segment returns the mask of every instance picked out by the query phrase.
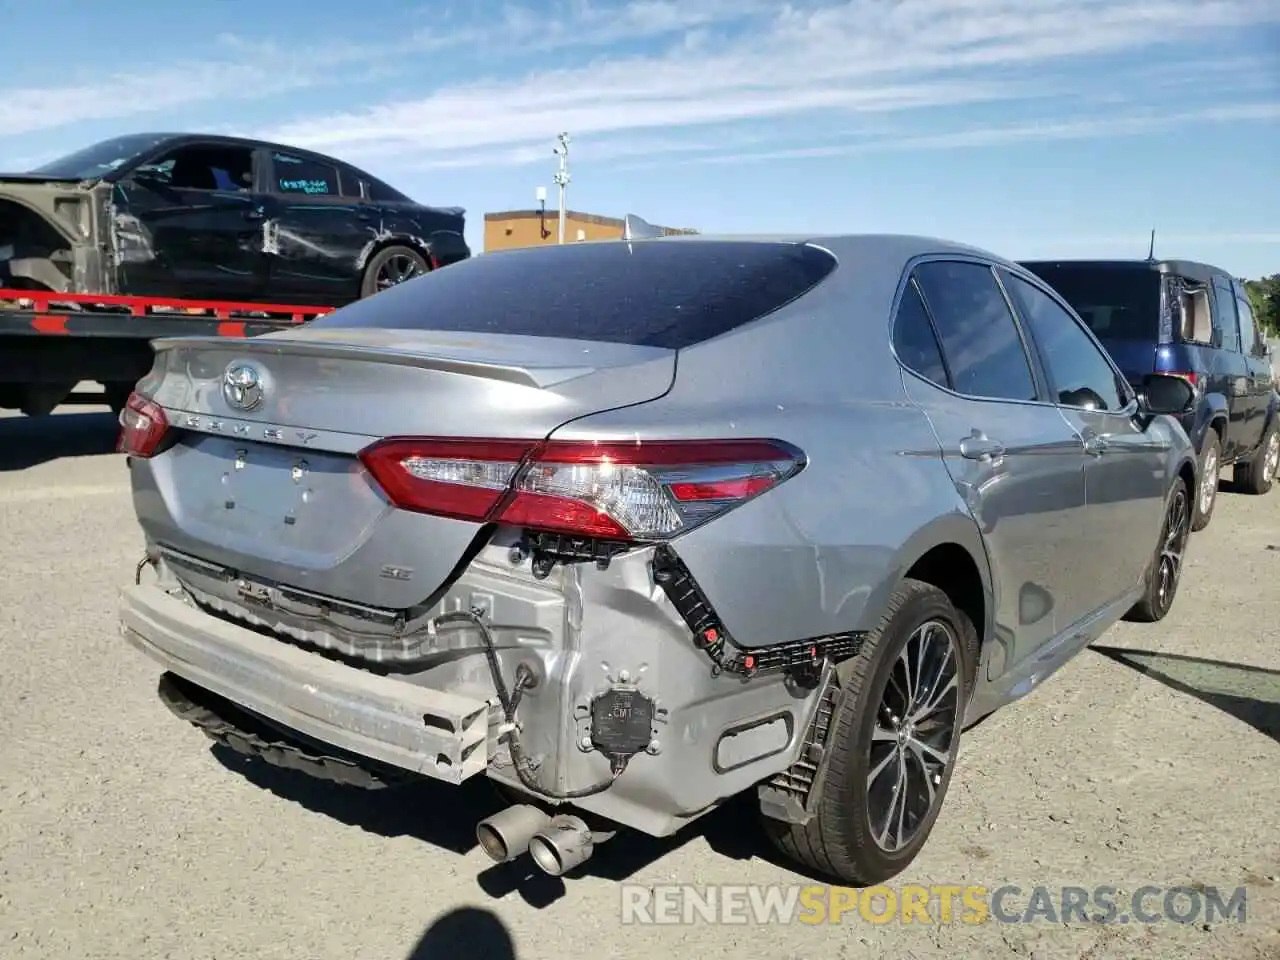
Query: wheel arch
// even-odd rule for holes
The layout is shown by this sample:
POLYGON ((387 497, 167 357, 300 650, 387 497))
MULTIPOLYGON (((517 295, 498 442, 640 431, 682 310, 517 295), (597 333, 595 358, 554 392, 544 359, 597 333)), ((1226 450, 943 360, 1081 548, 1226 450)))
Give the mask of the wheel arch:
POLYGON ((863 629, 872 629, 889 599, 903 579, 919 579, 941 589, 957 608, 968 615, 978 633, 981 651, 985 651, 994 631, 994 613, 999 599, 985 545, 975 521, 967 515, 957 512, 936 518, 916 531, 899 549, 890 574, 872 591, 865 608, 863 629))

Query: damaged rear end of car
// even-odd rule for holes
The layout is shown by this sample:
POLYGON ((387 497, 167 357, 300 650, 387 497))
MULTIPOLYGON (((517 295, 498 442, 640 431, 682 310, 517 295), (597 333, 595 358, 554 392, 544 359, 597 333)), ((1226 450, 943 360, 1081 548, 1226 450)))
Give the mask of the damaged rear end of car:
POLYGON ((681 554, 681 540, 802 476, 808 455, 783 436, 689 427, 667 400, 680 377, 680 353, 780 309, 824 280, 835 259, 817 247, 783 243, 698 244, 646 241, 658 253, 632 261, 623 243, 556 256, 550 251, 513 251, 462 263, 345 308, 302 329, 245 340, 184 338, 156 343, 156 363, 121 416, 121 449, 130 456, 134 504, 148 546, 121 609, 125 637, 164 667, 169 706, 213 734, 310 761, 311 772, 365 770, 370 785, 405 773, 459 783, 483 774, 538 804, 512 807, 480 826, 480 841, 500 861, 531 850, 542 869, 560 874, 585 858, 600 835, 575 816, 551 816, 564 803, 659 837, 784 768, 819 704, 818 681, 843 637, 736 648, 681 554), (816 671, 796 688, 792 667, 816 671))

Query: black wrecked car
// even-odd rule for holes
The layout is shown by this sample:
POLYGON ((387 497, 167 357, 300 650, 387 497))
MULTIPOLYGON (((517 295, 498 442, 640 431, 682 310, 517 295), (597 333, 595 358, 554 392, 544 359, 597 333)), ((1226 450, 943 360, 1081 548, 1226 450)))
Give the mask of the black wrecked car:
POLYGON ((468 257, 462 208, 421 205, 364 171, 331 157, 283 145, 226 136, 155 133, 123 136, 97 143, 22 174, 0 174, 0 288, 338 307, 398 282, 468 257))

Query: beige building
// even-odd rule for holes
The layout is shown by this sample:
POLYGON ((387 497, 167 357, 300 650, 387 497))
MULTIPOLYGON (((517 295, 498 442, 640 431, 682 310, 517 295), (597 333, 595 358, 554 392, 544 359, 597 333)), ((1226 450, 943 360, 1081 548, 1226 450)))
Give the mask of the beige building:
MULTIPOLYGON (((518 210, 485 214, 484 251, 488 252, 497 250, 558 243, 558 211, 518 210)), ((623 219, 567 210, 566 218, 565 242, 621 239, 624 226, 623 219)), ((693 229, 658 227, 667 235, 698 233, 693 229)))

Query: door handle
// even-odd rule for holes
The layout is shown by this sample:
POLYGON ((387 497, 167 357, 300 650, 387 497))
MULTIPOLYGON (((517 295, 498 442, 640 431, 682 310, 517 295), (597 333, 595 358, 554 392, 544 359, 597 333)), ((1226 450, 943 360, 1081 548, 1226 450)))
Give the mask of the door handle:
POLYGON ((252 221, 261 220, 265 218, 265 212, 263 208, 259 207, 248 210, 244 214, 245 218, 252 221))
POLYGON ((1109 448, 1109 442, 1106 436, 1098 434, 1089 434, 1083 438, 1084 448, 1085 452, 1093 456, 1100 456, 1107 452, 1109 448))
POLYGON ((1003 457, 1005 453, 1005 448, 1001 442, 976 434, 961 439, 959 446, 961 455, 968 459, 984 461, 997 460, 1003 457))

